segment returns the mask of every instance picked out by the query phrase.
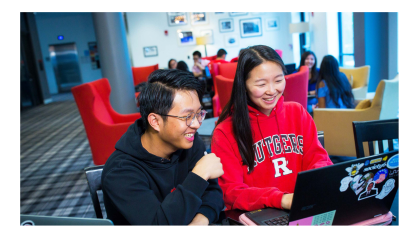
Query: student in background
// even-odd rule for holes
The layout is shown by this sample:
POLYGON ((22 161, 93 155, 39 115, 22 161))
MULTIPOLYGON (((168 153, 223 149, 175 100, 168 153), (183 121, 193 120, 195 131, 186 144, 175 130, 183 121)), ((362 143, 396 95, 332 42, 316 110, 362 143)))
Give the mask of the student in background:
MULTIPOLYGON (((307 51, 302 54, 300 62, 300 69, 303 65, 308 67, 309 69, 308 93, 309 96, 315 96, 316 85, 319 75, 319 70, 317 67, 317 59, 313 51, 307 51)), ((312 97, 308 99, 307 106, 308 104, 307 109, 309 113, 312 113, 313 105, 315 105, 318 103, 317 98, 313 97, 312 97)))
POLYGON ((327 153, 318 140, 316 127, 313 120, 304 107, 295 102, 284 102, 282 95, 286 86, 284 75, 285 66, 279 55, 270 47, 260 45, 249 47, 241 52, 236 71, 231 97, 219 118, 213 134, 211 149, 220 158, 223 165, 224 175, 220 177, 219 182, 227 209, 240 209, 249 211, 269 207, 283 209, 290 209, 295 185, 298 172, 326 166, 332 164, 327 153))
POLYGON ((206 113, 201 104, 204 90, 202 86, 192 74, 179 70, 158 70, 151 73, 146 86, 140 94, 140 112, 142 117, 129 127, 127 131, 115 145, 115 150, 105 164, 102 175, 103 198, 108 218, 116 225, 207 225, 218 220, 219 215, 223 207, 222 191, 217 182, 217 178, 223 174, 222 165, 219 158, 212 154, 205 155, 205 146, 197 131, 205 117, 206 113))
POLYGON ((204 73, 205 67, 211 62, 208 60, 202 59, 201 53, 198 51, 194 51, 193 54, 194 65, 192 68, 192 73, 193 73, 195 77, 203 77, 205 72, 204 73))
POLYGON ((321 63, 319 74, 319 79, 316 88, 316 93, 318 101, 318 108, 354 108, 354 98, 350 84, 345 74, 339 71, 339 65, 337 60, 331 55, 326 55, 323 59, 321 63))
POLYGON ((217 56, 215 60, 211 61, 208 65, 209 70, 211 75, 214 75, 213 66, 211 65, 215 64, 218 64, 229 63, 229 62, 225 60, 227 53, 225 49, 219 49, 217 53, 217 56))
POLYGON ((187 64, 183 61, 179 61, 177 64, 176 70, 177 69, 179 69, 180 70, 189 72, 189 69, 187 64))
POLYGON ((168 63, 168 69, 176 69, 177 67, 177 61, 174 59, 170 59, 168 63))

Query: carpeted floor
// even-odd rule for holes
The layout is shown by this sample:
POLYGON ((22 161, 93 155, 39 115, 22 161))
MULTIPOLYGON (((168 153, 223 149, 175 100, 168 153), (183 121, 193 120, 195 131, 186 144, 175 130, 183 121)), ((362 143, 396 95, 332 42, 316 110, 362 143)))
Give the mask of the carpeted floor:
POLYGON ((20 214, 28 214, 54 216, 89 217, 96 218, 92 204, 83 168, 94 165, 84 127, 75 102, 70 100, 43 105, 21 112, 21 134, 20 141, 21 145, 20 192, 20 214))

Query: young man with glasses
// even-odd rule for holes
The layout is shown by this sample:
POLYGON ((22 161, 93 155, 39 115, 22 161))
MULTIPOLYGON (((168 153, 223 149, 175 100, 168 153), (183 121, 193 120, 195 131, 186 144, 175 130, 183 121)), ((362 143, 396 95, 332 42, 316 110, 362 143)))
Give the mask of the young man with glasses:
POLYGON ((108 159, 103 169, 102 178, 103 197, 108 219, 112 220, 115 225, 207 225, 218 220, 219 214, 224 206, 221 190, 216 179, 224 173, 219 158, 212 154, 205 155, 205 147, 203 141, 196 133, 205 117, 206 112, 202 108, 201 101, 204 90, 202 85, 196 80, 192 74, 179 70, 157 70, 150 75, 146 86, 141 93, 139 98, 141 118, 131 125, 115 146, 116 150, 108 159))

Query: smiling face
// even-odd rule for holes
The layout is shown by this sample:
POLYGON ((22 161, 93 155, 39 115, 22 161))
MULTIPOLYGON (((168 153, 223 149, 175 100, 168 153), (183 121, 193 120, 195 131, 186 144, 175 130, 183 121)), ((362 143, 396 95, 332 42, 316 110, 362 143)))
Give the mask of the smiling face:
MULTIPOLYGON (((188 127, 186 123, 185 119, 181 119, 174 117, 168 116, 166 120, 160 130, 159 135, 162 141, 167 145, 169 149, 173 152, 179 149, 188 149, 192 147, 195 134, 200 125, 197 119, 195 118, 192 124, 188 127)), ((200 111, 201 107, 199 100, 198 95, 195 91, 182 91, 178 90, 175 94, 172 107, 173 107, 168 113, 168 115, 180 116, 181 117, 186 116, 191 113, 195 113, 200 111)))
POLYGON ((246 90, 251 101, 256 105, 258 110, 268 116, 269 116, 272 110, 276 105, 279 99, 282 95, 284 91, 286 84, 283 71, 280 65, 271 61, 267 61, 254 68, 249 74, 249 77, 246 81, 246 90))
POLYGON ((310 54, 310 56, 309 54, 305 60, 304 65, 308 67, 310 69, 312 68, 315 62, 315 60, 314 56, 310 54))

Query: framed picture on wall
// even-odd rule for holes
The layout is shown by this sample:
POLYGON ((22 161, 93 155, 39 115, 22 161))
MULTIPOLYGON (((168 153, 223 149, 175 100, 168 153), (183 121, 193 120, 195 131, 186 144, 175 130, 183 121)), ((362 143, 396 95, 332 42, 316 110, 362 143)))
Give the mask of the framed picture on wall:
POLYGON ((168 19, 168 25, 171 26, 186 25, 187 23, 187 16, 186 12, 169 12, 167 13, 168 19))
POLYGON ((144 56, 145 57, 151 57, 158 56, 158 51, 157 46, 148 46, 150 47, 145 47, 143 48, 144 56))
POLYGON ((209 23, 208 16, 206 13, 207 12, 192 12, 190 13, 191 17, 191 24, 194 25, 204 25, 209 23))
POLYGON ((225 47, 232 47, 239 46, 239 39, 238 35, 234 34, 229 34, 231 35, 225 35, 224 38, 225 47))
POLYGON ((222 33, 226 32, 230 32, 234 31, 234 23, 233 18, 228 18, 224 19, 220 19, 219 22, 219 32, 222 33))
POLYGON ((279 30, 279 19, 277 18, 266 18, 265 21, 265 30, 268 31, 272 31, 279 30))
POLYGON ((246 15, 249 13, 247 12, 230 12, 229 15, 232 16, 241 16, 246 15))
POLYGON ((249 19, 241 19, 240 22, 240 33, 242 38, 245 38, 258 36, 262 36, 262 29, 261 22, 261 18, 251 18, 249 19))
POLYGON ((177 31, 178 37, 177 35, 178 44, 179 46, 183 46, 194 45, 196 44, 196 40, 194 35, 192 31, 188 30, 188 31, 179 30, 177 31))
POLYGON ((208 36, 208 41, 207 39, 208 43, 206 44, 214 44, 213 31, 214 30, 209 30, 209 29, 207 30, 201 30, 200 33, 201 38, 203 36, 208 36))

